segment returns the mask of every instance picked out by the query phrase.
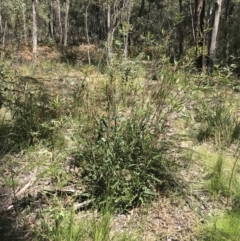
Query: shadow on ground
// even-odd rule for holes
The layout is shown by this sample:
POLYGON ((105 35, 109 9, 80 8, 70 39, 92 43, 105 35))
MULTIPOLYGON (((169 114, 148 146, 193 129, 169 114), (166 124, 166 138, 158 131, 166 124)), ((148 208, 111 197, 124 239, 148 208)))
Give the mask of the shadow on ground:
POLYGON ((4 187, 0 187, 0 240, 3 241, 14 241, 27 240, 25 236, 26 232, 21 228, 22 224, 20 224, 17 216, 13 208, 11 208, 12 206, 12 197, 10 192, 4 187))

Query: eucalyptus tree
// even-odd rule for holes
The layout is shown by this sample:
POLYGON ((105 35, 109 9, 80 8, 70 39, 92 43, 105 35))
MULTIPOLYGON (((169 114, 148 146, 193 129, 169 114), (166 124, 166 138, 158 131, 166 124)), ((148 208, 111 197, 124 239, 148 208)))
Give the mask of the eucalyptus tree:
POLYGON ((222 0, 216 0, 215 2, 215 6, 214 21, 212 31, 211 41, 209 53, 209 61, 210 59, 209 68, 210 72, 214 71, 213 70, 213 68, 216 52, 217 37, 220 21, 220 17, 222 5, 222 0))
POLYGON ((60 47, 62 45, 63 41, 63 31, 62 22, 61 5, 60 0, 56 0, 55 8, 56 16, 56 40, 60 47))
POLYGON ((66 0, 65 6, 65 10, 64 23, 64 38, 63 45, 66 46, 67 46, 68 42, 68 24, 69 12, 70 4, 70 0, 66 0))

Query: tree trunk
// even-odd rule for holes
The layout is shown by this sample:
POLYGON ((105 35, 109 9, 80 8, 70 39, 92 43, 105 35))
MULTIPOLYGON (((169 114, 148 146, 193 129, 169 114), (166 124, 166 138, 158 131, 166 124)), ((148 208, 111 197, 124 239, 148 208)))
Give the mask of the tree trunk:
POLYGON ((53 8, 53 4, 52 0, 50 1, 49 10, 49 37, 52 38, 54 37, 54 31, 53 16, 54 15, 53 12, 54 12, 53 8))
POLYGON ((110 3, 108 3, 107 10, 107 59, 108 65, 111 65, 112 61, 112 32, 111 15, 111 7, 110 3))
POLYGON ((124 54, 125 60, 127 59, 130 47, 130 32, 132 31, 132 27, 130 23, 130 19, 133 6, 133 4, 132 0, 126 0, 124 3, 124 8, 126 8, 122 14, 122 18, 121 16, 123 22, 122 23, 123 38, 124 48, 124 54))
MULTIPOLYGON (((5 40, 7 29, 7 21, 5 21, 4 29, 1 31, 3 31, 2 44, 2 50, 4 50, 5 46, 5 40)), ((3 59, 4 55, 4 51, 1 51, 1 59, 3 59)))
POLYGON ((27 42, 27 33, 26 18, 26 9, 24 8, 22 9, 23 23, 23 33, 24 41, 27 42))
POLYGON ((225 24, 224 31, 224 41, 225 45, 224 54, 224 63, 228 65, 230 64, 230 52, 229 33, 229 28, 231 24, 229 20, 230 15, 232 15, 235 4, 231 1, 233 0, 226 0, 225 3, 225 9, 224 20, 225 24))
POLYGON ((194 23, 195 24, 194 20, 194 16, 192 8, 192 4, 191 0, 190 0, 189 4, 191 19, 191 28, 192 26, 193 38, 195 44, 196 42, 196 38, 195 27, 194 23))
POLYGON ((88 3, 86 7, 85 14, 85 28, 87 40, 87 47, 88 61, 89 65, 91 64, 91 60, 89 48, 90 46, 90 41, 88 31, 89 31, 88 28, 88 10, 90 3, 90 1, 88 1, 88 3))
POLYGON ((204 18, 205 4, 205 0, 196 0, 195 5, 195 28, 198 38, 197 37, 197 42, 201 41, 202 39, 202 38, 201 34, 203 33, 204 23, 204 18))
POLYGON ((1 6, 0 9, 0 31, 1 35, 3 31, 2 19, 2 15, 1 6))
POLYGON ((67 46, 68 34, 68 18, 69 12, 70 0, 66 0, 66 7, 65 12, 64 27, 64 46, 67 46))
POLYGON ((145 0, 141 0, 141 4, 138 15, 139 18, 142 17, 143 13, 144 15, 145 4, 145 0))
POLYGON ((204 71, 206 66, 205 59, 204 47, 205 43, 204 28, 204 20, 205 4, 205 0, 196 0, 195 3, 195 32, 196 50, 197 57, 196 62, 196 67, 200 70, 204 71))
POLYGON ((213 26, 212 31, 211 43, 210 47, 209 56, 209 70, 212 74, 213 70, 214 63, 216 51, 217 37, 219 26, 222 3, 222 0, 216 0, 215 3, 215 13, 213 26))
POLYGON ((34 62, 36 60, 37 50, 37 1, 39 0, 32 0, 32 12, 33 18, 32 35, 32 44, 33 58, 34 62))
POLYGON ((61 7, 60 0, 57 0, 56 3, 57 4, 56 7, 56 18, 57 30, 56 41, 57 41, 59 46, 61 46, 63 42, 63 32, 62 28, 61 15, 61 7))
MULTIPOLYGON (((183 38, 182 25, 182 21, 179 25, 179 58, 182 56, 183 52, 183 38)), ((181 17, 182 15, 183 8, 182 5, 182 0, 179 0, 179 11, 181 17)))

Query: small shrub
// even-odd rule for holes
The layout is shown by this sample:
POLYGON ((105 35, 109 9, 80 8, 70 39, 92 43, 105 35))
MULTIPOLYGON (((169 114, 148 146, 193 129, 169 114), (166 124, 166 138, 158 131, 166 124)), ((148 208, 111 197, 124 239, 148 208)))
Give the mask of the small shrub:
MULTIPOLYGON (((168 169, 170 165, 174 166, 172 161, 166 162, 166 151, 171 145, 166 134, 167 130, 166 125, 170 113, 179 103, 175 90, 177 78, 167 76, 167 73, 159 74, 161 78, 155 86, 154 90, 147 91, 135 83, 133 69, 129 64, 128 73, 120 74, 118 79, 115 71, 105 83, 99 89, 99 93, 89 93, 90 98, 86 100, 91 108, 82 106, 80 139, 82 140, 81 149, 76 155, 76 165, 80 167, 82 180, 86 186, 88 191, 96 201, 99 207, 107 202, 111 204, 116 210, 121 211, 132 207, 138 205, 147 203, 157 195, 157 191, 171 180, 168 169)), ((121 65, 121 69, 126 70, 121 65)))
POLYGON ((128 120, 113 126, 109 125, 105 120, 106 130, 102 130, 101 122, 98 128, 98 133, 96 133, 94 142, 89 143, 83 151, 78 157, 78 165, 85 168, 82 173, 83 180, 90 190, 94 197, 98 197, 101 202, 106 200, 106 197, 109 197, 116 207, 121 209, 128 208, 134 205, 145 202, 147 198, 156 195, 153 191, 155 187, 154 183, 157 182, 161 183, 156 175, 158 172, 164 172, 165 168, 163 166, 161 154, 160 150, 157 150, 156 143, 153 143, 154 137, 150 134, 148 129, 135 120, 128 120))
POLYGON ((21 79, 13 84, 13 87, 10 89, 8 88, 5 95, 5 104, 6 108, 10 110, 12 118, 11 122, 12 124, 11 132, 10 136, 15 143, 28 144, 33 144, 42 139, 46 139, 51 137, 53 133, 53 128, 51 120, 58 117, 58 108, 52 104, 52 101, 46 89, 35 79, 26 77, 26 79, 21 79))

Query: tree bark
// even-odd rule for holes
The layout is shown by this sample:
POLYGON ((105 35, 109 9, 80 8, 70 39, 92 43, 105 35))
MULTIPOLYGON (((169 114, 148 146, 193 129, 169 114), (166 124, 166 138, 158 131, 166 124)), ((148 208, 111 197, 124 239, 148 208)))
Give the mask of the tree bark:
POLYGON ((198 39, 197 37, 197 42, 201 41, 202 39, 202 38, 201 34, 203 33, 204 25, 204 16, 205 4, 205 0, 196 0, 195 5, 195 29, 197 33, 198 39))
POLYGON ((196 50, 197 57, 196 62, 196 67, 200 70, 204 71, 205 67, 206 67, 204 49, 205 42, 204 31, 204 20, 205 4, 205 0, 195 0, 195 32, 196 50))
POLYGON ((53 1, 51 0, 49 6, 49 37, 52 38, 54 37, 54 31, 53 16, 54 15, 53 12, 54 12, 53 7, 53 1))
POLYGON ((0 9, 0 31, 1 35, 3 31, 2 19, 2 15, 1 6, 0 9))
POLYGON ((125 8, 123 13, 122 14, 122 21, 123 30, 122 28, 123 34, 124 52, 125 61, 127 59, 130 47, 130 32, 132 31, 132 27, 130 23, 131 14, 133 6, 133 4, 132 0, 126 0, 124 3, 124 8, 125 8))
POLYGON ((88 1, 88 3, 86 7, 85 14, 85 28, 87 40, 87 47, 88 61, 89 65, 91 64, 91 60, 89 48, 90 46, 90 41, 88 31, 89 31, 88 28, 88 10, 90 3, 90 1, 88 1))
POLYGON ((189 4, 191 19, 191 28, 192 26, 193 38, 195 44, 196 42, 196 38, 195 27, 194 16, 192 8, 192 4, 191 0, 190 0, 189 4))
POLYGON ((23 24, 23 33, 24 41, 27 42, 27 33, 26 18, 26 9, 23 8, 22 10, 23 24))
POLYGON ((32 0, 32 14, 33 18, 32 35, 32 46, 33 58, 34 62, 36 60, 37 50, 37 1, 39 0, 32 0))
POLYGON ((222 4, 222 0, 216 0, 215 3, 215 13, 213 26, 212 31, 211 43, 210 47, 209 56, 209 70, 211 74, 213 71, 214 62, 215 58, 216 50, 217 40, 218 28, 219 30, 220 17, 222 4))
MULTIPOLYGON (((182 21, 179 25, 179 58, 182 56, 183 52, 183 38, 182 25, 182 21)), ((182 15, 183 9, 182 4, 182 0, 179 0, 179 11, 181 17, 182 15)))
POLYGON ((56 35, 57 39, 56 39, 57 41, 59 46, 61 46, 63 42, 63 32, 61 18, 61 7, 60 0, 57 0, 56 3, 57 4, 56 9, 56 18, 57 22, 56 20, 57 26, 57 37, 56 35))
POLYGON ((69 10, 70 4, 70 0, 66 0, 66 7, 65 12, 64 27, 64 46, 67 46, 68 38, 68 20, 69 10))
POLYGON ((145 4, 145 0, 141 0, 141 4, 138 15, 139 18, 142 17, 143 13, 144 15, 145 4))
POLYGON ((111 15, 111 7, 110 3, 108 3, 107 8, 107 59, 108 65, 111 65, 112 61, 112 32, 111 15))
MULTIPOLYGON (((7 29, 7 21, 5 21, 4 29, 1 31, 3 31, 2 44, 2 50, 4 50, 5 46, 5 40, 7 29)), ((4 51, 1 51, 1 59, 3 59, 4 55, 4 51)))
POLYGON ((230 21, 229 17, 232 15, 235 4, 231 1, 233 0, 225 0, 224 9, 225 9, 224 18, 225 25, 224 32, 224 42, 225 46, 224 53, 224 63, 228 65, 230 64, 230 50, 229 33, 228 29, 231 24, 230 21))

